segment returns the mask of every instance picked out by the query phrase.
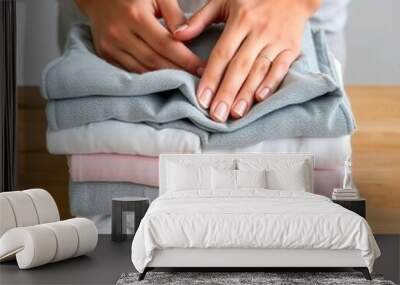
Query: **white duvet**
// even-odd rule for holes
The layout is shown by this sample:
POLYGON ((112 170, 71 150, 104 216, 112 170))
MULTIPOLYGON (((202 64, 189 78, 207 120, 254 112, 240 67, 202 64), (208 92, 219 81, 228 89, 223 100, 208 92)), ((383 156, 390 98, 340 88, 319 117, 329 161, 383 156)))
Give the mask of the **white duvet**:
POLYGON ((154 249, 179 248, 270 248, 277 249, 281 248, 292 249, 359 249, 367 267, 372 271, 374 260, 380 255, 380 251, 372 234, 370 227, 362 217, 332 202, 328 198, 305 192, 249 189, 229 193, 225 192, 213 196, 193 191, 174 192, 165 194, 154 201, 142 221, 134 238, 132 246, 132 262, 138 271, 142 272, 148 263, 152 260, 154 249))

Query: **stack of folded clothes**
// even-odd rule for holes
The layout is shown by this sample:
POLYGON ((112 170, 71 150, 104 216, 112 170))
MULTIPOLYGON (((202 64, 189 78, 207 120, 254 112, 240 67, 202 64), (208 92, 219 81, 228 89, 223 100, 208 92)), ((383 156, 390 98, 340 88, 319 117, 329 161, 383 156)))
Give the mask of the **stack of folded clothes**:
MULTIPOLYGON (((111 197, 137 195, 155 198, 158 194, 158 155, 162 153, 265 152, 312 152, 315 157, 315 192, 327 195, 342 182, 342 163, 351 156, 350 137, 355 127, 350 105, 343 89, 340 68, 328 50, 322 31, 305 30, 302 48, 302 54, 292 66, 280 88, 275 94, 263 102, 255 105, 245 117, 239 120, 230 120, 226 123, 218 123, 210 119, 206 111, 198 105, 195 94, 198 77, 179 70, 162 70, 141 74, 129 73, 108 63, 95 55, 88 26, 78 25, 71 30, 64 55, 50 64, 44 71, 42 83, 42 95, 48 100, 47 109, 48 130, 47 135, 47 146, 51 153, 68 155, 71 181, 69 190, 72 215, 92 217, 111 214, 111 197)), ((190 49, 206 59, 222 30, 222 26, 214 25, 190 44, 190 49)))
POLYGON ((334 188, 332 195, 332 199, 339 200, 350 200, 359 199, 360 197, 358 191, 355 189, 350 189, 334 188))

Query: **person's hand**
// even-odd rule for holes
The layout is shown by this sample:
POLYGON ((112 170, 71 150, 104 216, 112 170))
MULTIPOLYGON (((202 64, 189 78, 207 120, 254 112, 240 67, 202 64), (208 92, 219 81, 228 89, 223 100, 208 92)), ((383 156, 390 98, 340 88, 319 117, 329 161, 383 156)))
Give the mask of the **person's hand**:
POLYGON ((212 119, 221 122, 225 122, 230 114, 234 118, 240 118, 249 111, 255 101, 262 101, 272 94, 280 85, 293 61, 299 56, 304 27, 308 19, 318 8, 320 0, 209 0, 207 4, 192 16, 188 21, 177 29, 173 34, 176 39, 184 41, 192 39, 198 35, 210 24, 214 22, 226 22, 224 30, 212 51, 198 87, 197 94, 200 105, 205 108, 210 108, 209 112, 212 119))
POLYGON ((169 68, 183 69, 197 75, 198 69, 204 66, 202 60, 188 49, 181 41, 174 40, 171 33, 186 20, 176 0, 76 0, 78 7, 89 17, 95 49, 99 56, 111 63, 121 66, 129 71, 141 73, 153 70, 169 68), (163 26, 158 20, 159 16, 164 19, 167 27, 163 26))

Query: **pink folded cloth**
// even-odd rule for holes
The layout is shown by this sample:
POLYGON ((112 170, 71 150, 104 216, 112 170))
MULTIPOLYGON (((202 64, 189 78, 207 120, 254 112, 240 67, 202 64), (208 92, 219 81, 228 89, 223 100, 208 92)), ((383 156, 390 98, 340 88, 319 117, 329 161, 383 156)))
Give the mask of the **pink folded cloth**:
POLYGON ((339 188, 342 186, 344 175, 344 166, 339 166, 331 169, 314 169, 314 193, 329 197, 330 198, 332 194, 334 188, 339 188))
POLYGON ((73 182, 129 182, 152 186, 158 186, 158 157, 149 157, 133 155, 105 154, 86 154, 81 155, 73 155, 69 157, 69 167, 70 177, 73 182))
MULTIPOLYGON (((133 155, 107 154, 86 154, 81 155, 73 155, 69 157, 69 168, 71 180, 75 182, 128 182, 158 187, 158 157, 149 157, 133 155)), ((340 187, 343 179, 343 166, 329 169, 314 169, 314 193, 330 197, 334 188, 340 187)))

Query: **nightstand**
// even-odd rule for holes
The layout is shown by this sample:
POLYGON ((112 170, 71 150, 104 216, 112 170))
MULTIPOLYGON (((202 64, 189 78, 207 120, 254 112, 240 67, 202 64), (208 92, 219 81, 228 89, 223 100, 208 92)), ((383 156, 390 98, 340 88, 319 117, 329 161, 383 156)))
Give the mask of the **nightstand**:
POLYGON ((364 218, 366 218, 366 200, 362 198, 360 198, 358 199, 346 200, 332 199, 333 202, 340 205, 345 208, 356 213, 364 218))
POLYGON ((127 238, 126 230, 126 222, 128 221, 123 221, 124 212, 134 212, 134 229, 136 233, 138 227, 148 208, 150 203, 150 199, 145 197, 120 197, 118 198, 113 198, 112 201, 112 241, 120 242, 127 238))

